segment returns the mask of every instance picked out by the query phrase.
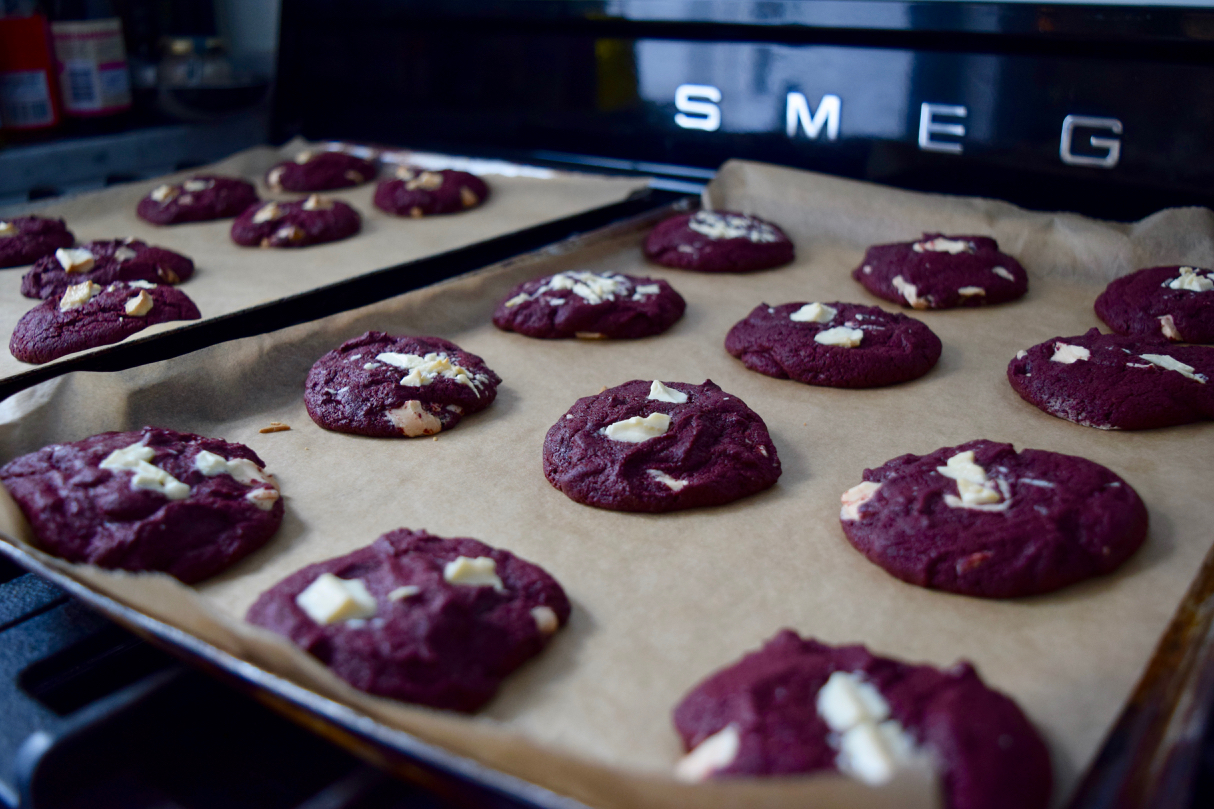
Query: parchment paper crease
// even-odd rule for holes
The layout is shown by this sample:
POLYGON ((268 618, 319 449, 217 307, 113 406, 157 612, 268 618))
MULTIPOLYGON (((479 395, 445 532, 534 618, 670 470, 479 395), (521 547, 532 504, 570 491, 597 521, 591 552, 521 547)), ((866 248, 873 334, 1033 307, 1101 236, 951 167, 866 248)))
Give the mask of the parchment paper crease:
MULTIPOLYGON (((261 199, 296 200, 306 195, 268 190, 261 178, 270 167, 285 159, 292 159, 310 144, 298 139, 279 148, 255 146, 214 164, 151 181, 136 182, 90 193, 32 211, 40 216, 63 217, 79 242, 130 236, 183 253, 196 261, 196 274, 180 288, 194 300, 206 320, 411 260, 421 258, 620 201, 647 184, 647 180, 542 170, 543 177, 486 175, 492 193, 482 206, 459 214, 411 219, 386 214, 371 204, 375 184, 323 193, 351 204, 362 216, 362 232, 344 241, 300 249, 262 249, 237 246, 228 236, 233 219, 158 227, 135 216, 136 203, 158 184, 207 173, 242 177, 256 183, 261 199)), ((34 367, 14 359, 7 349, 13 329, 21 316, 39 302, 20 296, 20 283, 29 266, 0 270, 0 380, 34 367)), ((155 325, 127 339, 134 340, 188 324, 180 322, 155 325)), ((481 163, 487 170, 508 170, 509 164, 481 163)), ((390 176, 391 165, 381 175, 390 176)))
POLYGON ((73 374, 9 404, 0 442, 5 460, 48 443, 153 423, 250 444, 278 476, 287 501, 287 521, 269 546, 195 591, 161 577, 120 575, 56 563, 92 586, 389 724, 591 804, 603 806, 909 806, 928 802, 922 782, 869 791, 836 777, 686 789, 665 776, 680 753, 668 713, 690 686, 788 626, 831 643, 863 643, 879 653, 946 666, 961 658, 972 660, 988 683, 1013 695, 1048 739, 1057 772, 1056 803, 1062 803, 1117 714, 1210 543, 1214 512, 1209 486, 1214 435, 1209 424, 1137 433, 1101 432, 1052 418, 1020 400, 1005 381, 1006 364, 1019 348, 1098 325, 1090 305, 1107 280, 1137 267, 1172 262, 1214 264, 1214 215, 1203 209, 1167 210, 1132 226, 1022 211, 1003 203, 907 193, 808 173, 741 162, 726 164, 706 195, 715 206, 754 212, 782 224, 797 244, 799 259, 790 267, 749 275, 709 276, 649 266, 640 253, 641 229, 586 240, 579 249, 547 251, 323 321, 219 346, 177 360, 111 375, 73 374), (351 692, 304 656, 238 621, 257 593, 304 564, 352 550, 399 526, 423 527, 441 535, 477 537, 543 565, 563 583, 574 604, 573 619, 542 656, 517 673, 480 717, 465 718, 398 705, 351 692), (1151 533, 1143 549, 1116 574, 1044 597, 993 602, 932 592, 897 582, 851 549, 838 528, 839 496, 869 467, 906 452, 922 453, 979 437, 1085 456, 1110 467, 1138 489, 1150 509, 1151 533), (886 389, 850 391, 810 387, 753 374, 722 350, 725 331, 759 302, 844 300, 882 305, 848 277, 867 244, 917 238, 924 230, 991 234, 1030 271, 1031 291, 1021 302, 986 309, 917 313, 945 343, 940 366, 919 381, 886 389), (700 383, 709 377, 764 416, 783 460, 784 476, 772 490, 725 507, 649 517, 580 507, 549 486, 540 469, 542 436, 576 398, 634 378, 700 383), (321 353, 368 328, 443 336, 482 356, 504 379, 496 404, 434 440, 374 440, 324 432, 309 421, 300 398, 306 370, 321 353), (496 301, 522 279, 572 268, 625 271, 666 278, 688 299, 687 315, 665 335, 632 342, 539 341, 496 331, 488 321, 496 301), (270 420, 288 422, 290 432, 258 434, 270 420))

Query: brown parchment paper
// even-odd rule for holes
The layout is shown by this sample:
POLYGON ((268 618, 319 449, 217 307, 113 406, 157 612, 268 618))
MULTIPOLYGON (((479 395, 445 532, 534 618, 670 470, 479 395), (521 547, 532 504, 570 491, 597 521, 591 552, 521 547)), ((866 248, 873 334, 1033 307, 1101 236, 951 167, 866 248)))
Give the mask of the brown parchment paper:
MULTIPOLYGON (((136 203, 157 185, 207 173, 241 177, 255 183, 262 200, 296 200, 306 195, 271 191, 263 182, 265 172, 272 166, 318 145, 296 140, 281 147, 253 147, 212 165, 152 180, 136 182, 86 194, 27 212, 64 219, 80 243, 131 236, 187 255, 196 262, 196 274, 180 288, 194 300, 206 320, 408 261, 432 255, 623 200, 647 184, 647 179, 611 177, 517 166, 499 161, 472 161, 449 158, 484 176, 491 194, 482 206, 459 214, 415 219, 387 214, 371 204, 376 183, 322 193, 350 204, 362 215, 362 231, 347 240, 299 249, 265 249, 238 246, 229 237, 232 219, 158 227, 135 216, 136 203)), ((19 318, 39 302, 20 296, 21 279, 29 266, 0 271, 0 381, 35 367, 15 359, 6 348, 19 318)), ((136 340, 198 321, 157 324, 128 338, 136 340)), ((385 152, 387 159, 404 161, 411 152, 385 152)), ((441 165, 445 156, 428 154, 429 162, 441 165)), ((23 209, 5 211, 6 216, 22 215, 23 209)), ((394 167, 389 163, 380 176, 389 176, 394 167)))
MULTIPOLYGON (((87 584, 399 729, 596 806, 915 806, 932 800, 921 779, 871 791, 836 777, 685 788, 666 777, 680 750, 668 716, 672 707, 693 684, 788 626, 831 643, 864 643, 879 653, 945 666, 971 659, 988 683, 1014 696, 1048 740, 1056 772, 1055 804, 1063 802, 1117 714, 1210 543, 1214 512, 1209 486, 1214 435, 1209 424, 1135 433, 1102 432, 1053 418, 1020 400, 1005 381, 1005 365, 1020 348, 1097 325, 1090 304, 1108 279, 1142 265, 1214 261, 1214 213, 1200 209, 1167 210, 1132 226, 1022 211, 1004 203, 916 194, 754 163, 729 163, 705 194, 718 207, 746 210, 779 221, 798 245, 798 260, 789 267, 743 276, 694 274, 648 265, 640 253, 641 229, 586 239, 318 322, 218 346, 176 360, 110 375, 74 374, 24 392, 0 406, 0 448, 5 459, 48 443, 150 423, 221 436, 253 446, 279 478, 288 508, 283 528, 270 544, 223 575, 192 590, 162 576, 123 575, 56 563, 87 584), (238 620, 259 592, 300 566, 362 546, 400 525, 483 539, 543 565, 563 583, 574 604, 573 618, 544 654, 518 672, 479 717, 463 718, 366 697, 338 683, 308 658, 238 620), (1146 545, 1116 574, 1035 599, 989 601, 928 591, 896 581, 850 548, 838 526, 839 496, 869 467, 906 452, 923 453, 979 437, 1085 456, 1113 468, 1142 494, 1152 523, 1146 545), (1032 286, 1023 301, 986 309, 917 313, 945 343, 940 365, 921 380, 886 389, 850 391, 810 387, 749 372, 721 348, 726 330, 759 302, 841 300, 880 304, 848 276, 869 243, 915 238, 925 230, 992 234, 1027 266, 1032 286), (729 506, 663 515, 622 514, 578 506, 550 487, 541 473, 542 436, 575 399, 633 378, 719 383, 765 417, 784 466, 775 488, 729 506), (301 401, 302 380, 316 356, 368 328, 441 335, 484 357, 504 380, 495 405, 434 440, 376 440, 324 432, 309 421, 301 401), (688 299, 687 315, 666 334, 636 342, 539 341, 496 331, 488 321, 495 303, 520 280, 571 268, 637 272, 668 279, 688 299), (259 435, 269 420, 288 422, 292 431, 259 435)), ((13 536, 22 527, 9 516, 0 526, 13 536)))

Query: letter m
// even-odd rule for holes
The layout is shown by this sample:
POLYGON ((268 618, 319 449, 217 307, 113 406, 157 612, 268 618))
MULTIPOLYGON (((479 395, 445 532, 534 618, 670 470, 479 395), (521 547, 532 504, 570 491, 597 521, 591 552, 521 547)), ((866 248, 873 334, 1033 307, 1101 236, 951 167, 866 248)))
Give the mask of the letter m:
POLYGON ((787 96, 786 113, 786 134, 791 138, 796 136, 798 128, 803 129, 809 139, 817 139, 825 126, 827 140, 838 140, 842 101, 838 96, 831 94, 824 95, 821 99, 816 111, 810 109, 806 96, 798 92, 789 92, 787 96))

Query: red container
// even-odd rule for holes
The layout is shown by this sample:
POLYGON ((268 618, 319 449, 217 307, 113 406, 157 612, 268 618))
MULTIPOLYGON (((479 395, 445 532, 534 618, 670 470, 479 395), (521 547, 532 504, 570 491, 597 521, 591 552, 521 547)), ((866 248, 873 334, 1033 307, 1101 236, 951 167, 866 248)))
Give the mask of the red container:
POLYGON ((54 58, 48 22, 41 14, 24 17, 0 17, 0 117, 6 130, 45 130, 58 125, 63 117, 55 75, 54 58))

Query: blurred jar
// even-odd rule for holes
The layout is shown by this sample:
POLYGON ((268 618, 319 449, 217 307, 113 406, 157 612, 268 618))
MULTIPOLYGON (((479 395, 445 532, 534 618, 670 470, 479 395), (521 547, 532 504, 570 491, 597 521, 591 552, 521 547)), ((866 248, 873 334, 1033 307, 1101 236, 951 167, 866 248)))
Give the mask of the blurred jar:
POLYGON ((130 81, 121 21, 108 0, 55 0, 51 4, 51 28, 64 112, 67 116, 75 118, 100 118, 119 115, 130 110, 132 103, 130 81))

